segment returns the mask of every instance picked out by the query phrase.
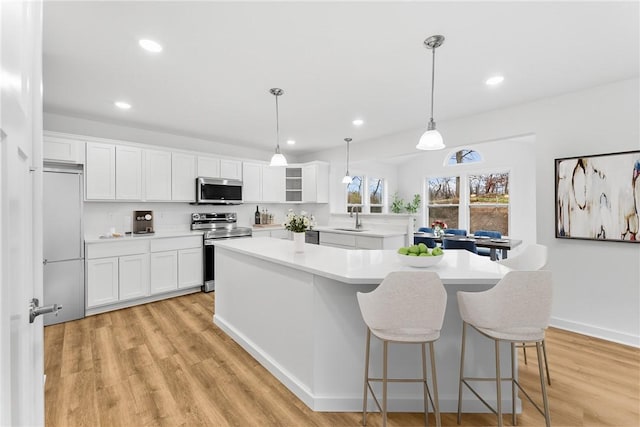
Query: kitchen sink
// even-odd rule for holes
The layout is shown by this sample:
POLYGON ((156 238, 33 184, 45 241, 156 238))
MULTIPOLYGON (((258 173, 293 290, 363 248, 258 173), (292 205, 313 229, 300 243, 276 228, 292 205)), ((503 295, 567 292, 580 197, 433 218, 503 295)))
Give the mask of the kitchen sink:
POLYGON ((369 231, 365 229, 347 228, 334 228, 334 230, 343 231, 358 232, 360 232, 369 231))

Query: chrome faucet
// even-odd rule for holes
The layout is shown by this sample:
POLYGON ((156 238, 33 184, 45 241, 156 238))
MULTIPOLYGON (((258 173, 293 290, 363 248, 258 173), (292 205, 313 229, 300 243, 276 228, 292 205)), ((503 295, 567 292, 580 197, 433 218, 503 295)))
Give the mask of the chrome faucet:
MULTIPOLYGON (((355 213, 355 229, 360 229, 362 228, 362 224, 359 217, 359 210, 356 210, 355 213)), ((350 217, 353 217, 354 209, 356 207, 352 206, 350 210, 350 217)))

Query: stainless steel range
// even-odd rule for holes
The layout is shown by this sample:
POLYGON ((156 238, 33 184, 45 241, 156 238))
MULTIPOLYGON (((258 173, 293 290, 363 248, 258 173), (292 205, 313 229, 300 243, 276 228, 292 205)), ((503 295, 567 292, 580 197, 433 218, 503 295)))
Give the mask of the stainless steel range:
POLYGON ((248 227, 237 227, 237 215, 234 211, 229 213, 192 213, 191 229, 194 230, 204 231, 204 281, 203 292, 209 292, 215 289, 215 258, 214 241, 220 239, 239 238, 252 237, 252 229, 248 227))

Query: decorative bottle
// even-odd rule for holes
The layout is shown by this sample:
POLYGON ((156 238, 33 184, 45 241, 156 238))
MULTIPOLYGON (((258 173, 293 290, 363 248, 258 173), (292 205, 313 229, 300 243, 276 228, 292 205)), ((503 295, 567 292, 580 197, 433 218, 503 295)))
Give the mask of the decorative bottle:
POLYGON ((255 224, 258 225, 261 223, 261 215, 259 210, 259 206, 256 206, 255 219, 255 224))

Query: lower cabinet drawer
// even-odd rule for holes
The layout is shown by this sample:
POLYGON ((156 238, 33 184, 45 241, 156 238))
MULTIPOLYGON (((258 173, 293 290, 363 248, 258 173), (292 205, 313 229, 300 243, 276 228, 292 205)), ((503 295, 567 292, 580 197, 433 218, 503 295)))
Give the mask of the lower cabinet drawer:
POLYGON ((343 247, 347 247, 356 248, 356 236, 347 234, 329 233, 321 231, 319 237, 320 245, 335 245, 343 247))

